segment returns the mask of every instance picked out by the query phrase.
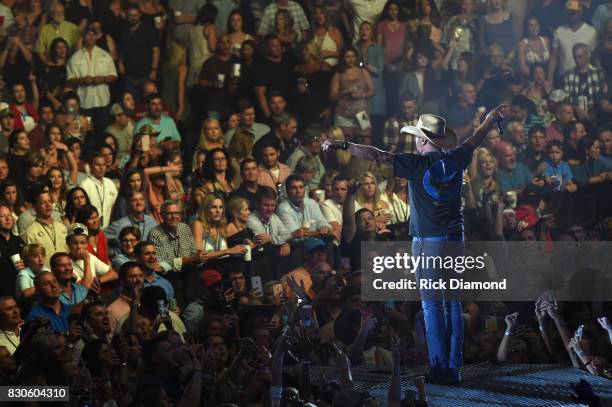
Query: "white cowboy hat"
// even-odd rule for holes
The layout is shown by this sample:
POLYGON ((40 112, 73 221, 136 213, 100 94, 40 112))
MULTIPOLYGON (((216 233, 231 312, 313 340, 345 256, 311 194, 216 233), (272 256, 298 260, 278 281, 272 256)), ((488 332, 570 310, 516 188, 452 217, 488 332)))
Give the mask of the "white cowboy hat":
POLYGON ((445 149, 456 147, 458 138, 454 130, 447 128, 445 119, 439 116, 431 114, 421 114, 416 126, 405 126, 400 129, 400 133, 407 133, 418 137, 422 137, 439 147, 445 149))

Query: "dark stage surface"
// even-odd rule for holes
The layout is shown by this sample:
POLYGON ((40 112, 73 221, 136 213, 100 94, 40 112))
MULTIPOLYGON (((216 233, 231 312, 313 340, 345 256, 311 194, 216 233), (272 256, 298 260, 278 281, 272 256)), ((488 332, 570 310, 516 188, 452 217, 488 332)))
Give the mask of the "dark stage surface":
MULTIPOLYGON (((508 365, 504 366, 482 365, 468 365, 462 369, 463 383, 458 386, 443 386, 426 384, 426 388, 429 406, 458 407, 511 406, 582 406, 571 398, 573 392, 569 384, 583 379, 587 380, 606 405, 612 405, 612 381, 591 375, 584 371, 566 366, 554 365, 508 365)), ((356 367, 352 371, 355 390, 366 391, 375 396, 381 406, 386 405, 389 374, 378 370, 370 370, 356 367)), ((407 390, 416 390, 412 378, 423 373, 424 369, 410 369, 405 372, 402 381, 402 393, 407 390)), ((312 371, 313 382, 317 380, 324 371, 327 378, 335 378, 335 368, 320 368, 313 366, 312 371)))

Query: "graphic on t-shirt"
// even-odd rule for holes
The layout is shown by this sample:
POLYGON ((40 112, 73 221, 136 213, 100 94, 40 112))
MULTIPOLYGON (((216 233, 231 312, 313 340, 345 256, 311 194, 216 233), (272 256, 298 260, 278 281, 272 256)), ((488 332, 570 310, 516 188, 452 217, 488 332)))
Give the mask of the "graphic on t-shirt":
POLYGON ((425 173, 423 177, 423 186, 428 195, 439 201, 447 201, 459 198, 462 184, 462 172, 452 160, 446 159, 442 159, 435 162, 425 173))

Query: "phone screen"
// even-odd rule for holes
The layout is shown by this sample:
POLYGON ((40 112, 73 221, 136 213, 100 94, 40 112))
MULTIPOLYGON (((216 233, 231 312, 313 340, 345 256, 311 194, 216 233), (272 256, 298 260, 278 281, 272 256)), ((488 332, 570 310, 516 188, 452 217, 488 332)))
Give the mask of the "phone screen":
POLYGON ((262 280, 261 276, 254 276, 252 277, 251 278, 251 283, 252 289, 256 292, 258 296, 262 296, 263 294, 263 289, 262 280))

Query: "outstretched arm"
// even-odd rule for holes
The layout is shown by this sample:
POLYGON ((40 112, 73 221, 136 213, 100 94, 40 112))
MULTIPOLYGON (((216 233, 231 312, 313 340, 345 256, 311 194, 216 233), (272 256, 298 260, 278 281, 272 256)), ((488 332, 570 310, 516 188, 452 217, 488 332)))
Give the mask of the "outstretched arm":
POLYGON ((488 113, 485 119, 481 124, 476 130, 473 135, 467 138, 463 143, 470 145, 474 149, 480 146, 486 137, 489 132, 497 122, 503 120, 504 117, 502 116, 501 112, 506 106, 502 104, 497 107, 488 113))
POLYGON ((374 161, 380 164, 392 165, 394 154, 389 152, 384 151, 372 146, 359 144, 337 140, 328 140, 323 143, 323 150, 332 149, 342 149, 348 151, 352 155, 358 158, 370 161, 374 161))

